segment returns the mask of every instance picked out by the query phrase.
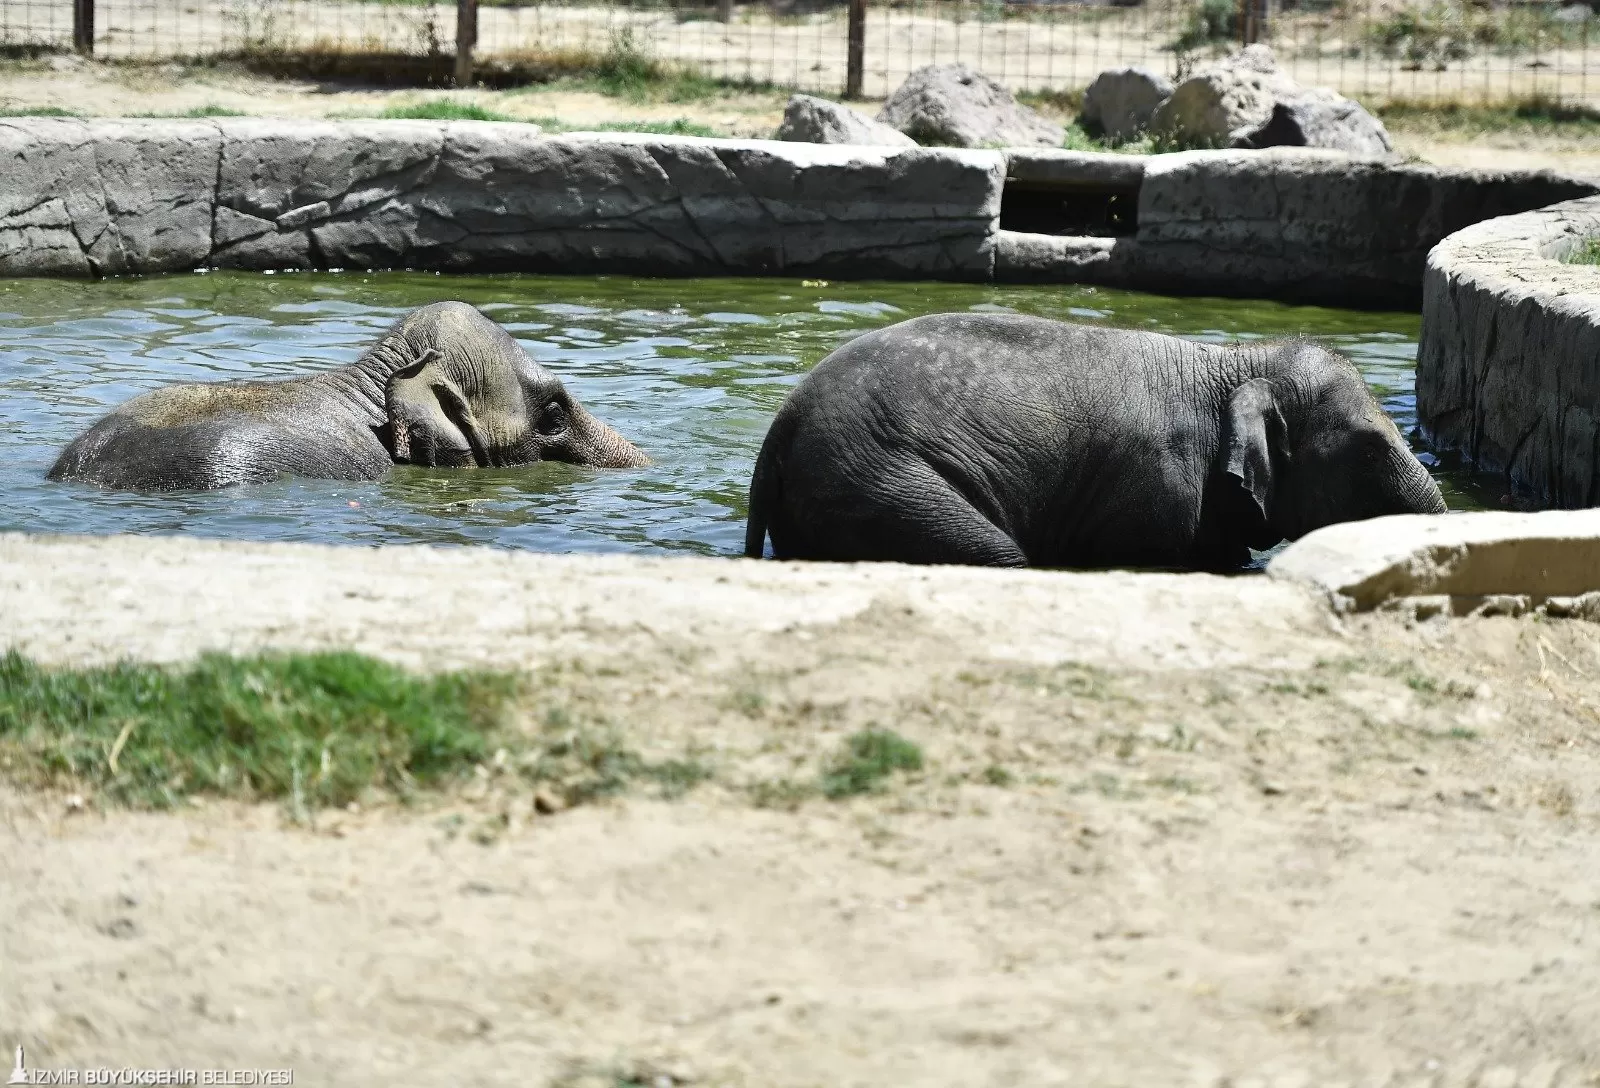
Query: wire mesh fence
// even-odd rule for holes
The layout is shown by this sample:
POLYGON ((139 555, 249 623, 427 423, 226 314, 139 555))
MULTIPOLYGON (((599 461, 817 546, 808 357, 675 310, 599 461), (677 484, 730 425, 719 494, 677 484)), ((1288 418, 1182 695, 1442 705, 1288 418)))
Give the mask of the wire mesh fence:
MULTIPOLYGON (((1018 91, 1069 91, 1083 87, 1104 67, 1138 64, 1177 78, 1249 35, 1273 46, 1281 65, 1304 84, 1326 86, 1363 99, 1505 100, 1539 96, 1570 102, 1593 102, 1600 88, 1600 32, 1600 0, 1243 0, 1157 0, 1101 2, 1030 0, 876 0, 865 8, 862 92, 870 98, 886 95, 915 68, 930 63, 965 62, 1018 91)), ((617 58, 639 58, 711 78, 836 94, 846 90, 849 18, 845 0, 768 0, 758 3, 699 0, 479 0, 475 54, 481 61, 517 63, 548 71, 581 71, 617 58)), ((419 0, 0 0, 0 48, 11 52, 73 48, 75 9, 92 8, 94 53, 112 58, 194 58, 224 56, 450 58, 455 52, 457 6, 419 0)))

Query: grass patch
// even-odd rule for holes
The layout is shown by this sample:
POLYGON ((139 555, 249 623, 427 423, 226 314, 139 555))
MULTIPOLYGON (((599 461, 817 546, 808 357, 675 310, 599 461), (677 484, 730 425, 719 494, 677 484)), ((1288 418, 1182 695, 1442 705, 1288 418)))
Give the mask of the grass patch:
MULTIPOLYGON (((716 137, 724 134, 720 130, 679 117, 668 121, 621 122, 610 122, 582 127, 603 131, 620 132, 631 132, 709 137, 716 137)), ((576 130, 579 126, 569 126, 553 123, 549 127, 570 130, 576 130)))
POLYGON ((348 653, 265 655, 237 658, 212 653, 183 668, 125 664, 93 669, 45 669, 13 652, 0 659, 0 764, 12 777, 38 785, 90 790, 114 802, 142 808, 170 807, 189 795, 201 794, 245 800, 284 800, 297 815, 318 807, 346 805, 374 787, 408 795, 418 787, 447 785, 485 767, 515 772, 527 783, 554 790, 568 807, 608 797, 644 783, 662 798, 676 798, 713 776, 711 769, 692 757, 650 760, 626 745, 622 730, 605 721, 580 721, 563 707, 550 707, 533 729, 516 713, 526 705, 529 682, 517 674, 481 671, 418 675, 363 655, 348 653))
POLYGON ((1365 32, 1368 43, 1384 56, 1401 60, 1411 70, 1447 70, 1450 64, 1484 52, 1504 54, 1549 49, 1586 40, 1587 32, 1582 23, 1570 23, 1554 18, 1554 8, 1542 5, 1519 5, 1493 10, 1460 0, 1434 0, 1429 4, 1401 6, 1367 24, 1365 32))
POLYGON ((1015 670, 1004 674, 1004 679, 1019 687, 1030 689, 1037 695, 1052 698, 1065 696, 1098 700, 1110 699, 1114 695, 1112 679, 1105 671, 1095 667, 1076 663, 1066 663, 1052 668, 1015 670))
POLYGON ((1015 782, 1015 776, 1004 766, 997 764, 990 764, 981 772, 980 779, 984 784, 1002 788, 1012 786, 1015 782))
POLYGON ((1600 112, 1591 107, 1566 103, 1552 97, 1537 95, 1492 105, 1476 102, 1396 99, 1375 106, 1373 110, 1387 126, 1400 130, 1424 134, 1444 134, 1475 135, 1494 132, 1592 137, 1600 134, 1600 112))
POLYGON ((1574 251, 1563 258, 1565 263, 1587 265, 1600 265, 1600 238, 1591 237, 1584 240, 1574 251))
POLYGON ((818 786, 812 783, 785 778, 754 782, 746 788, 752 804, 759 808, 794 811, 807 801, 818 795, 818 786))
POLYGON ((38 106, 34 107, 22 107, 0 110, 0 117, 45 117, 78 118, 84 116, 80 112, 60 107, 50 106, 38 106))
POLYGON ((1167 47, 1174 52, 1184 54, 1208 47, 1231 45, 1239 39, 1239 5, 1232 0, 1201 0, 1191 8, 1183 29, 1167 47))
POLYGON ((1405 684, 1413 691, 1422 696, 1436 698, 1442 697, 1468 701, 1476 696, 1476 689, 1471 685, 1452 680, 1440 681, 1419 672, 1413 672, 1404 676, 1405 684))
POLYGON ((551 707, 544 716, 541 730, 515 762, 525 781, 555 789, 569 807, 622 794, 638 781, 654 785, 657 796, 674 800, 714 775, 710 768, 692 758, 651 761, 629 747, 620 729, 606 721, 579 721, 564 707, 551 707))
POLYGON ((692 68, 685 68, 665 62, 656 56, 649 39, 631 27, 622 27, 613 31, 606 49, 599 54, 578 52, 561 55, 557 60, 566 77, 549 86, 565 89, 590 90, 635 102, 700 102, 742 93, 776 93, 776 88, 769 82, 716 80, 692 68))
POLYGON ((441 98, 389 108, 379 115, 382 119, 417 119, 421 120, 510 122, 534 124, 551 133, 577 131, 642 132, 668 135, 717 136, 722 134, 717 130, 681 117, 666 121, 637 121, 605 122, 581 125, 570 124, 555 117, 518 118, 472 102, 441 98))
POLYGON ((825 797, 835 800, 876 791, 888 777, 897 771, 919 771, 925 763, 919 746, 890 730, 869 727, 848 737, 844 749, 824 770, 819 787, 825 797))
POLYGON ((521 686, 516 677, 501 673, 467 671, 420 677, 378 660, 351 653, 264 655, 237 658, 210 653, 184 669, 124 663, 103 668, 50 670, 12 652, 0 659, 0 750, 13 773, 41 784, 86 786, 117 802, 138 807, 165 807, 194 792, 243 799, 287 798, 298 808, 347 804, 372 786, 399 789, 442 782, 479 764, 494 751, 521 686))
POLYGON ((510 116, 484 107, 472 102, 442 98, 387 108, 379 116, 384 119, 405 119, 459 121, 498 121, 505 122, 519 120, 510 116))
POLYGON ((748 688, 741 688, 732 692, 725 700, 725 706, 746 717, 754 719, 762 717, 767 708, 768 700, 764 694, 756 690, 748 688))
POLYGON ((131 115, 139 118, 156 119, 201 119, 223 117, 241 117, 250 115, 243 112, 217 105, 206 105, 175 113, 146 113, 131 115))
POLYGON ((1072 89, 1049 89, 1017 92, 1015 96, 1019 102, 1032 107, 1072 114, 1076 114, 1081 108, 1086 87, 1072 89))

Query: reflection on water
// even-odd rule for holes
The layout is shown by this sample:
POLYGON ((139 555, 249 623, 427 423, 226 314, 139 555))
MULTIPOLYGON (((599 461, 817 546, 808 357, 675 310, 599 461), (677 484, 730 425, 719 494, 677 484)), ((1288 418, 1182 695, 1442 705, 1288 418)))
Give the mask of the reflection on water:
MULTIPOLYGON (((623 278, 443 277, 431 274, 213 274, 86 283, 0 280, 0 529, 48 532, 187 532, 219 537, 358 543, 485 543, 547 551, 689 551, 722 555, 740 551, 748 475, 769 419, 788 389, 829 350, 862 331, 923 313, 966 309, 1016 312, 1170 332, 1210 342, 1296 334, 1311 335, 1354 358, 1404 431, 1414 425, 1413 369, 1419 320, 1416 315, 1351 312, 1247 301, 1169 298, 1083 287, 994 287, 946 284, 856 283, 809 286, 790 280, 631 280, 623 278), (225 491, 144 496, 49 483, 42 478, 61 446, 107 409, 147 389, 178 381, 285 377, 349 363, 403 310, 447 297, 474 302, 502 324, 593 411, 650 454, 656 464, 643 470, 601 471, 551 464, 511 470, 397 470, 379 482, 292 481, 225 491)), ((1471 481, 1444 478, 1451 506, 1476 506, 1471 481)))

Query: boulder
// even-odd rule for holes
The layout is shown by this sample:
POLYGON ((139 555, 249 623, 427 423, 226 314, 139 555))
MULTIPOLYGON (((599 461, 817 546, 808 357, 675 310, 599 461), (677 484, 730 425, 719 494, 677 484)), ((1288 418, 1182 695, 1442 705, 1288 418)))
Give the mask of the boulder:
POLYGON ((1339 150, 1358 155, 1385 155, 1393 152, 1393 146, 1382 123, 1356 102, 1323 88, 1312 88, 1295 97, 1277 101, 1267 122, 1235 146, 1258 148, 1281 146, 1301 146, 1339 150))
POLYGON ((889 97, 877 118, 922 144, 962 147, 1060 147, 1065 137, 1064 129, 1020 104, 1002 85, 963 64, 926 66, 911 73, 907 80, 889 97))
POLYGON ((1184 146, 1255 148, 1278 146, 1309 146, 1366 155, 1388 153, 1393 149, 1383 125, 1357 103, 1324 88, 1304 88, 1277 67, 1269 47, 1254 44, 1183 81, 1154 111, 1148 124, 1151 131, 1184 146))
POLYGON ((782 141, 809 143, 882 146, 916 146, 915 141, 895 128, 879 122, 841 104, 804 94, 794 94, 788 101, 776 138, 782 141))
POLYGON ((1324 592, 1340 610, 1368 610, 1406 599, 1433 599, 1433 610, 1462 613, 1528 609, 1553 602, 1558 615, 1586 612, 1591 601, 1581 600, 1600 589, 1600 510, 1523 514, 1496 512, 1443 515, 1402 515, 1336 524, 1308 534, 1275 557, 1267 567, 1270 578, 1304 583, 1324 592))
POLYGON ((1174 85, 1164 77, 1143 67, 1131 66, 1104 70, 1091 83, 1085 92, 1080 113, 1080 123, 1090 132, 1102 135, 1115 142, 1131 141, 1144 131, 1157 107, 1173 93, 1174 85))

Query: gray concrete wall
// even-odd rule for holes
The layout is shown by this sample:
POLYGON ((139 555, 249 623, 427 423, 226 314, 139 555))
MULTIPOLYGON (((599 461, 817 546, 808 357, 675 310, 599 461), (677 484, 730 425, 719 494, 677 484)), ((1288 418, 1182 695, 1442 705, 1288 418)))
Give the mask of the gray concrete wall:
POLYGON ((632 272, 642 274, 813 274, 989 280, 1004 161, 998 153, 935 149, 884 149, 616 134, 541 135, 533 125, 412 121, 94 121, 14 118, 0 125, 0 275, 88 275, 178 271, 209 266, 247 268, 411 267, 451 271, 632 272))
POLYGON ((1418 415, 1429 438, 1438 447, 1459 452, 1481 469, 1506 472, 1512 492, 1540 504, 1570 508, 1600 506, 1600 428, 1600 267, 1561 262, 1586 238, 1600 237, 1600 198, 1589 198, 1480 223, 1450 236, 1431 252, 1427 267, 1417 374, 1418 415))
POLYGON ((534 125, 427 121, 92 121, 33 118, 0 122, 0 275, 94 275, 180 271, 198 268, 419 268, 447 271, 616 272, 644 274, 775 274, 1094 283, 1163 291, 1285 297, 1337 304, 1414 305, 1419 299, 1424 256, 1432 244, 1469 223, 1600 191, 1595 183, 1548 174, 1455 171, 1299 149, 1194 152, 1145 157, 1044 150, 1012 152, 842 146, 599 133, 544 136, 534 125), (1137 230, 1119 238, 1062 237, 1001 231, 1002 188, 1008 174, 1014 188, 1117 189, 1137 205, 1137 230))
MULTIPOLYGON (((1418 304, 1428 249, 1451 233, 1475 222, 1600 192, 1600 183, 1548 173, 1451 170, 1384 159, 1360 159, 1329 151, 1284 148, 1261 151, 1201 151, 1152 156, 1143 160, 1135 234, 1111 240, 1001 234, 998 244, 997 278, 1021 281, 1081 281, 1159 291, 1279 298, 1392 308, 1418 304)), ((1129 171, 1114 160, 1126 157, 1058 152, 1009 152, 1008 177, 1038 186, 1059 178, 1062 185, 1126 185, 1129 171)))

